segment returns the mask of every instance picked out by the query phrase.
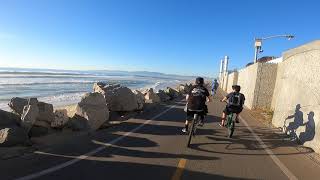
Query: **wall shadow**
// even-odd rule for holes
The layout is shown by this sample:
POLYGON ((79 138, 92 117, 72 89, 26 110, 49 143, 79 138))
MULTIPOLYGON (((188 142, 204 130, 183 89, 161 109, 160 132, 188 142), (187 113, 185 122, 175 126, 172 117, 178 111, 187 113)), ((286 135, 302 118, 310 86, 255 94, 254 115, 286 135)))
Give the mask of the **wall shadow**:
POLYGON ((300 109, 301 109, 301 105, 299 104, 297 104, 295 109, 295 113, 292 115, 290 115, 285 119, 283 129, 284 127, 284 133, 290 137, 292 141, 293 140, 296 141, 301 144, 303 144, 308 141, 312 141, 314 139, 315 135, 315 128, 314 113, 315 112, 311 111, 307 114, 308 116, 308 120, 304 124, 303 113, 300 109), (300 132, 299 136, 297 133, 297 129, 303 126, 305 127, 305 132, 300 132), (286 126, 286 121, 290 119, 292 119, 294 120, 287 125, 289 126, 286 126))
POLYGON ((303 144, 307 141, 310 141, 314 139, 315 135, 315 129, 314 112, 312 111, 307 114, 308 116, 308 121, 305 123, 303 123, 303 126, 305 126, 305 132, 300 133, 299 137, 299 141, 302 145, 303 144))

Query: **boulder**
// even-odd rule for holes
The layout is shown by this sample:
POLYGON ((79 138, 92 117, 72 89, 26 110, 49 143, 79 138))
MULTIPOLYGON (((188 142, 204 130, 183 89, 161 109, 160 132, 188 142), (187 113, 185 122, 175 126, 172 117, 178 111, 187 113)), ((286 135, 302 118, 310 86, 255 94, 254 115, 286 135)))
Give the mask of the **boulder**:
POLYGON ((51 127, 54 128, 59 128, 59 129, 64 127, 67 123, 69 120, 68 113, 67 109, 58 109, 54 111, 54 119, 51 123, 51 127))
POLYGON ((23 111, 21 118, 21 126, 25 128, 25 129, 28 134, 30 130, 36 121, 37 118, 39 113, 39 109, 37 105, 25 105, 23 111))
POLYGON ((19 145, 25 145, 29 140, 27 133, 24 128, 18 127, 11 127, 9 128, 5 128, 0 130, 0 147, 7 147, 19 145))
POLYGON ((171 98, 164 92, 166 91, 160 90, 155 94, 157 94, 162 102, 165 102, 170 100, 171 98))
MULTIPOLYGON (((72 129, 74 131, 81 131, 90 130, 90 128, 88 124, 88 120, 83 117, 80 116, 75 114, 66 124, 66 127, 72 129)), ((107 123, 107 122, 108 121, 104 122, 107 123)))
POLYGON ((133 91, 133 92, 136 96, 138 107, 137 109, 140 110, 142 110, 144 106, 145 101, 145 97, 144 96, 140 91, 136 90, 133 91))
POLYGON ((46 128, 50 128, 52 122, 54 119, 53 106, 54 105, 43 102, 39 102, 36 98, 25 99, 19 98, 13 98, 9 104, 12 104, 12 109, 19 114, 21 113, 16 111, 18 111, 16 107, 18 107, 24 103, 27 102, 27 103, 24 107, 21 114, 21 125, 29 132, 32 126, 35 125, 46 128), (16 103, 19 102, 21 103, 16 103))
POLYGON ((75 121, 84 121, 87 125, 88 130, 96 130, 104 123, 109 120, 109 110, 105 99, 102 94, 98 93, 86 93, 82 98, 80 102, 77 104, 75 116, 74 117, 75 121))
POLYGON ((20 122, 20 117, 17 115, 13 113, 5 111, 0 109, 0 128, 3 127, 8 127, 17 126, 20 122))
POLYGON ((177 86, 177 91, 183 94, 186 94, 186 86, 182 84, 181 84, 177 86))
POLYGON ((185 84, 185 87, 184 88, 186 93, 187 93, 192 90, 193 85, 191 84, 185 84))
POLYGON ((145 102, 148 103, 156 103, 161 102, 160 97, 155 93, 154 92, 152 88, 151 88, 147 90, 145 96, 145 102))
POLYGON ((167 88, 165 91, 166 94, 172 99, 176 98, 180 95, 178 91, 172 88, 168 87, 167 88))
POLYGON ((125 119, 117 112, 111 111, 109 115, 109 121, 124 121, 125 119))
POLYGON ((42 102, 38 102, 37 104, 39 111, 38 118, 37 116, 37 121, 44 121, 49 123, 47 124, 51 124, 54 119, 53 105, 51 104, 46 103, 42 102))
POLYGON ((44 125, 39 126, 37 125, 33 125, 30 130, 28 134, 31 137, 38 137, 43 136, 48 134, 49 130, 49 128, 43 126, 46 126, 44 125))
POLYGON ((13 97, 15 98, 12 98, 8 104, 8 105, 13 111, 14 112, 18 114, 18 115, 22 115, 24 106, 28 104, 28 99, 21 98, 17 97, 13 97))
POLYGON ((111 111, 130 111, 139 110, 137 99, 136 95, 128 88, 123 86, 118 85, 120 84, 112 85, 105 85, 102 83, 98 83, 94 84, 94 92, 97 92, 102 94, 105 98, 107 103, 110 110, 111 111))

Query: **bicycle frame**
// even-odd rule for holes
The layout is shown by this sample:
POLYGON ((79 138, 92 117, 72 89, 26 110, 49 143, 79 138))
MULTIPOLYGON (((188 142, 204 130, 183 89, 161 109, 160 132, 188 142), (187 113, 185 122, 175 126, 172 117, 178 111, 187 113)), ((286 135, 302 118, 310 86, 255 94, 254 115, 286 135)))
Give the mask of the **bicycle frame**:
POLYGON ((199 120, 200 116, 199 118, 199 112, 201 112, 203 111, 199 111, 195 113, 191 124, 191 128, 188 129, 190 129, 189 132, 187 146, 188 147, 190 146, 192 137, 196 135, 195 134, 199 120))
POLYGON ((226 126, 228 130, 228 136, 230 139, 233 135, 235 127, 235 122, 237 115, 236 113, 230 113, 227 117, 227 121, 226 126))

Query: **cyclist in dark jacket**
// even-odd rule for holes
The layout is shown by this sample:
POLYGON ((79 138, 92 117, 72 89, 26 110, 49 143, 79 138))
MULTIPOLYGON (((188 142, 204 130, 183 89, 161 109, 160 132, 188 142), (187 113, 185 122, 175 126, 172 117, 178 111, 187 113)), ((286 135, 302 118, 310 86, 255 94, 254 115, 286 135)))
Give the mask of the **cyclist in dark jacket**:
POLYGON ((190 90, 187 96, 186 95, 187 105, 187 110, 186 108, 187 115, 185 123, 185 128, 182 129, 183 132, 187 132, 188 130, 188 128, 189 120, 193 118, 194 114, 197 113, 200 115, 200 124, 204 123, 203 122, 204 116, 206 115, 207 111, 207 107, 205 103, 206 103, 207 98, 208 98, 210 102, 210 95, 208 90, 204 86, 204 79, 201 77, 197 77, 196 80, 195 84, 190 90), (200 110, 202 112, 196 112, 200 110))
POLYGON ((222 120, 220 126, 224 127, 225 125, 226 116, 230 114, 231 113, 237 113, 236 122, 239 123, 238 119, 238 115, 242 112, 244 103, 245 101, 245 97, 241 92, 240 94, 241 87, 238 85, 234 85, 232 86, 233 92, 230 93, 220 101, 223 102, 227 102, 226 108, 224 110, 222 116, 222 120))

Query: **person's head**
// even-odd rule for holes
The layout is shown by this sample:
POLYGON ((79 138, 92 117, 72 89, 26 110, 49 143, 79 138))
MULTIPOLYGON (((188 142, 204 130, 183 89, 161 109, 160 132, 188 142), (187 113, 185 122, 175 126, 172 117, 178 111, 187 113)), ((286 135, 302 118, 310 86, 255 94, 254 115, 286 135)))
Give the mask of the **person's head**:
POLYGON ((214 82, 217 82, 217 79, 214 79, 214 82))
POLYGON ((241 88, 239 85, 233 85, 232 88, 235 92, 240 92, 241 88))
POLYGON ((197 85, 203 85, 204 83, 204 79, 201 77, 197 77, 195 83, 197 85))

